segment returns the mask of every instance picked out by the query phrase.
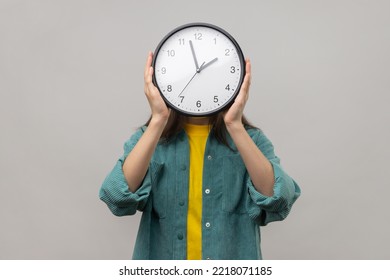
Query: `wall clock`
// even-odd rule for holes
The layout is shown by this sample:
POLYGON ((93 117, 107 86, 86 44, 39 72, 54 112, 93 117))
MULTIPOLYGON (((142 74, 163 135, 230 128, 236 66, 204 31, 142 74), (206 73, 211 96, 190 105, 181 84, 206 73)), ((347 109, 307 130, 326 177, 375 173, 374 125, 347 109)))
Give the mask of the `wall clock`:
POLYGON ((245 60, 241 49, 233 37, 223 29, 214 25, 206 23, 191 23, 179 27, 173 30, 164 37, 155 50, 152 65, 154 69, 153 82, 159 90, 167 106, 185 115, 192 116, 206 116, 214 114, 228 107, 234 100, 240 89, 245 73, 245 60))

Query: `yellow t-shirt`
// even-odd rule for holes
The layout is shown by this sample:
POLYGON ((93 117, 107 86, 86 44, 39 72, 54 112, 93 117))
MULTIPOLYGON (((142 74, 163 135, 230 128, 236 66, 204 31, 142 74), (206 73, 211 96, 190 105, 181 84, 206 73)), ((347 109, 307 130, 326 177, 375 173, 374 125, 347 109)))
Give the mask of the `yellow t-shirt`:
POLYGON ((190 156, 189 181, 188 207, 187 224, 187 259, 198 260, 202 258, 202 202, 202 184, 203 164, 205 148, 210 129, 210 125, 201 125, 185 124, 184 128, 187 134, 189 140, 190 156))

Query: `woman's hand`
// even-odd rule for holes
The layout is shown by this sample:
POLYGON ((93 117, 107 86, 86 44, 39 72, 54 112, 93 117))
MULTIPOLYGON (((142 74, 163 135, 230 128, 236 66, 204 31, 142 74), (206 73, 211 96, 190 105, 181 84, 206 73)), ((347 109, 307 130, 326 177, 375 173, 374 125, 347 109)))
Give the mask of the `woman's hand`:
POLYGON ((232 127, 238 126, 242 126, 242 118, 244 109, 249 96, 249 91, 251 80, 251 67, 250 60, 246 58, 246 72, 240 91, 231 107, 224 113, 224 121, 227 127, 227 128, 232 127))
POLYGON ((145 84, 144 87, 145 94, 148 100, 152 113, 152 117, 146 129, 134 147, 126 158, 122 168, 123 168, 124 175, 130 191, 134 193, 140 187, 149 167, 150 162, 169 117, 170 112, 160 94, 159 90, 153 85, 152 80, 153 71, 152 64, 152 55, 151 51, 148 55, 147 61, 145 66, 144 77, 145 84))
POLYGON ((273 196, 274 176, 273 168, 271 164, 254 142, 247 132, 242 122, 243 111, 249 96, 249 89, 251 81, 251 65, 249 60, 246 60, 246 74, 239 93, 231 107, 227 111, 224 116, 224 120, 226 127, 238 150, 256 190, 266 196, 273 196))
POLYGON ((159 90, 154 85, 152 81, 153 70, 152 63, 153 56, 152 52, 149 52, 145 67, 144 76, 145 85, 144 83, 144 91, 150 106, 152 113, 152 120, 159 121, 166 123, 170 114, 170 109, 166 105, 160 94, 159 90))

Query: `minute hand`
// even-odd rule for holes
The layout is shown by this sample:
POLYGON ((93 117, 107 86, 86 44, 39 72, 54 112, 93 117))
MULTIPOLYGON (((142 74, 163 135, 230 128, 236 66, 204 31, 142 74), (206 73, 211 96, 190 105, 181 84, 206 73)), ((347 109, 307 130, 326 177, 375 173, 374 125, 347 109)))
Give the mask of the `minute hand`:
POLYGON ((205 64, 202 65, 204 66, 200 66, 199 71, 199 72, 206 68, 206 67, 210 66, 210 65, 218 60, 218 57, 217 57, 213 59, 212 60, 205 64))
MULTIPOLYGON (((200 71, 196 71, 189 81, 180 93, 179 95, 180 97, 183 92, 188 86, 195 77, 200 71)), ((200 67, 201 69, 204 64, 205 64, 204 61, 200 67)))
POLYGON ((189 42, 193 58, 195 63, 196 69, 197 72, 201 71, 200 70, 197 60, 194 48, 191 40, 189 40, 189 42))

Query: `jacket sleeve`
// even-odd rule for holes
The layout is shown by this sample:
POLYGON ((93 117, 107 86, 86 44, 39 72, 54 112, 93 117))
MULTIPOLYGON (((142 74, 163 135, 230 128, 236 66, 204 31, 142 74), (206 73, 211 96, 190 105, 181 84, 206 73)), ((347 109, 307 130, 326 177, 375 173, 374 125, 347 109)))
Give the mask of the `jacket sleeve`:
POLYGON ((272 197, 263 195, 256 190, 248 175, 247 185, 249 194, 252 201, 249 208, 249 215, 254 219, 262 226, 266 225, 270 222, 276 221, 280 221, 286 218, 290 211, 293 204, 301 194, 301 191, 297 183, 284 171, 280 165, 280 159, 275 155, 273 146, 269 139, 261 132, 257 131, 253 138, 255 143, 270 162, 273 168, 274 174, 274 188, 273 186, 274 193, 272 197))
POLYGON ((101 200, 105 202, 113 214, 117 216, 132 215, 136 213, 137 209, 142 210, 147 202, 151 189, 151 178, 149 169, 140 187, 133 194, 129 189, 122 168, 124 162, 127 156, 134 147, 142 135, 144 130, 141 127, 124 145, 124 153, 122 157, 120 157, 112 170, 106 177, 100 189, 99 196, 101 200))

